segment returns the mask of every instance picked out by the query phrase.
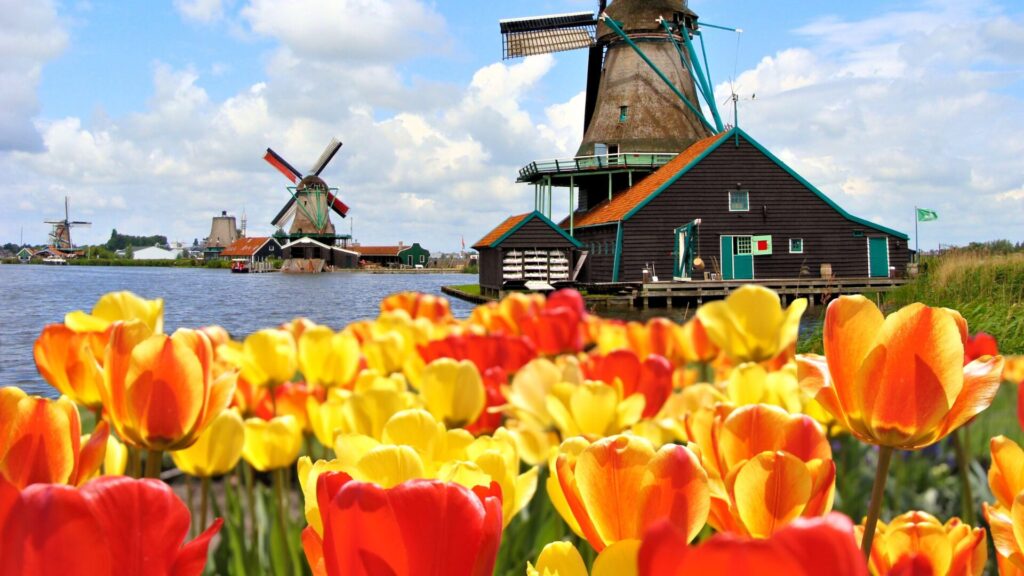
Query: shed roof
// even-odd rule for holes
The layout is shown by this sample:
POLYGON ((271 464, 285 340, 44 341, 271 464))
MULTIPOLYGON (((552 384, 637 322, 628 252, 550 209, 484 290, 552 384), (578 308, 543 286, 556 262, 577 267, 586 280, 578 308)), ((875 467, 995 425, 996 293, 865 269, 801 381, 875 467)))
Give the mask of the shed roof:
POLYGON ((514 233, 521 227, 534 219, 538 219, 560 235, 566 240, 578 248, 582 248, 583 244, 570 236, 560 227, 538 211, 510 217, 472 246, 474 249, 489 248, 496 248, 508 237, 514 233))
POLYGON ((241 238, 234 241, 221 252, 221 256, 228 257, 246 257, 253 256, 272 238, 268 237, 249 237, 247 238, 241 238))
POLYGON ((471 247, 475 249, 490 247, 491 244, 520 223, 525 218, 531 214, 529 213, 510 216, 495 228, 489 232, 471 247))
MULTIPOLYGON (((574 218, 574 227, 580 227, 611 223, 621 220, 633 209, 657 191, 674 176, 696 160, 707 150, 725 136, 723 132, 698 141, 657 170, 633 186, 609 200, 603 201, 584 214, 574 218)), ((569 225, 567 219, 562 226, 569 225)))
POLYGON ((397 256, 399 252, 407 248, 406 246, 399 246, 356 246, 352 248, 361 255, 378 256, 397 256))

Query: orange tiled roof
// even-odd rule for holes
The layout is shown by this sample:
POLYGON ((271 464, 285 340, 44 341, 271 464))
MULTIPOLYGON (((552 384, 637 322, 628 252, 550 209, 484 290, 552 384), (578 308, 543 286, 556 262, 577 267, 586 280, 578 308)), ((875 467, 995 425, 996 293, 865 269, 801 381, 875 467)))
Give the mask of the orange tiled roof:
MULTIPOLYGON (((660 168, 630 188, 608 200, 603 201, 581 216, 574 217, 574 227, 578 227, 616 222, 624 218, 630 211, 641 203, 708 149, 726 135, 726 131, 698 141, 660 168)), ((568 227, 568 220, 563 222, 563 227, 568 227)))
POLYGON ((397 256, 399 252, 408 248, 407 246, 399 246, 355 246, 352 249, 362 255, 377 256, 397 256))
POLYGON ((523 214, 515 215, 508 218, 491 231, 472 246, 474 249, 487 247, 521 222, 525 218, 532 213, 525 213, 523 214))
POLYGON ((248 237, 238 239, 233 242, 222 251, 220 255, 224 257, 249 257, 254 255, 269 239, 269 237, 248 237))

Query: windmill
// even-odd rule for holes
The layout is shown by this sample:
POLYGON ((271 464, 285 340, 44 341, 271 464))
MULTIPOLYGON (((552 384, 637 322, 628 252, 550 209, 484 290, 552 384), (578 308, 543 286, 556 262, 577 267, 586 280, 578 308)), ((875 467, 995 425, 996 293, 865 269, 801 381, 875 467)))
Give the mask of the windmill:
POLYGON ((534 162, 521 170, 519 181, 538 185, 536 197, 537 209, 550 214, 551 186, 569 186, 571 199, 574 187, 579 187, 578 208, 583 210, 633 183, 633 171, 641 177, 653 171, 692 144, 723 129, 705 63, 694 44, 699 37, 702 52, 703 44, 697 14, 688 8, 686 0, 598 0, 598 13, 586 12, 500 20, 504 59, 581 49, 588 49, 588 55, 583 137, 574 159, 549 163, 534 162), (705 117, 701 102, 709 108, 711 118, 705 117))
POLYGON ((334 242, 335 230, 329 216, 330 210, 342 217, 346 216, 349 209, 336 195, 337 189, 328 187, 320 175, 343 144, 336 139, 332 139, 323 152, 305 176, 270 148, 267 149, 264 159, 278 170, 295 185, 287 187, 292 196, 271 222, 274 227, 281 228, 290 221, 289 236, 293 238, 305 236, 317 236, 334 242))
POLYGON ((71 239, 71 228, 76 227, 86 227, 91 226, 91 222, 79 221, 70 221, 69 216, 69 202, 68 197, 65 197, 65 218, 62 220, 44 222, 52 225, 52 229, 49 235, 49 240, 52 246, 61 251, 73 251, 75 247, 71 239))

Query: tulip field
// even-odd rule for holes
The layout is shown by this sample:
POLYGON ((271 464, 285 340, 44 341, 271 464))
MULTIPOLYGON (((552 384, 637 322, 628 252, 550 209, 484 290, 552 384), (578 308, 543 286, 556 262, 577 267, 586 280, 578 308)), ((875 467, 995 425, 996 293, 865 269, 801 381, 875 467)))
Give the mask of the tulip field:
POLYGON ((32 396, 15 387, 0 387, 0 575, 179 575, 224 574, 413 576, 594 576, 750 574, 935 575, 1024 574, 1024 453, 1016 410, 1024 358, 1000 353, 995 338, 973 333, 958 311, 916 303, 884 312, 861 295, 835 298, 826 307, 819 353, 797 353, 798 328, 808 303, 798 299, 785 308, 774 291, 751 285, 735 289, 726 300, 704 304, 682 325, 661 317, 643 323, 606 319, 586 312, 581 294, 566 289, 547 296, 518 294, 476 308, 467 319, 453 319, 446 299, 406 292, 385 298, 377 318, 333 328, 302 318, 237 339, 216 325, 164 332, 163 303, 124 292, 105 294, 90 311, 68 311, 63 323, 42 327, 33 351, 39 373, 55 390, 55 399, 32 396))

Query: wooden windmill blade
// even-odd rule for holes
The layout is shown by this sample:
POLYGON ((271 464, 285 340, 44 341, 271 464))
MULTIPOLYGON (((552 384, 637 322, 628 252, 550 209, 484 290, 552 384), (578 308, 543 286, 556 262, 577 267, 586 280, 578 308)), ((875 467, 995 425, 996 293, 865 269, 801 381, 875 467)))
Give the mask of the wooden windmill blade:
POLYGON ((566 14, 561 14, 524 18, 499 20, 499 24, 503 40, 503 59, 507 59, 593 47, 596 43, 597 17, 591 12, 578 12, 566 14))
POLYGON ((269 163, 277 169, 287 178, 293 183, 297 184, 304 176, 279 155, 270 148, 267 148, 264 160, 269 163))
POLYGON ((333 211, 342 217, 347 217, 347 213, 350 208, 335 195, 329 191, 327 193, 327 199, 330 206, 333 211))
POLYGON ((271 222, 273 227, 282 227, 284 223, 289 221, 295 216, 296 210, 296 202, 294 196, 292 196, 271 222))
POLYGON ((335 138, 332 139, 314 165, 308 172, 308 174, 319 176, 341 147, 342 143, 335 138))

